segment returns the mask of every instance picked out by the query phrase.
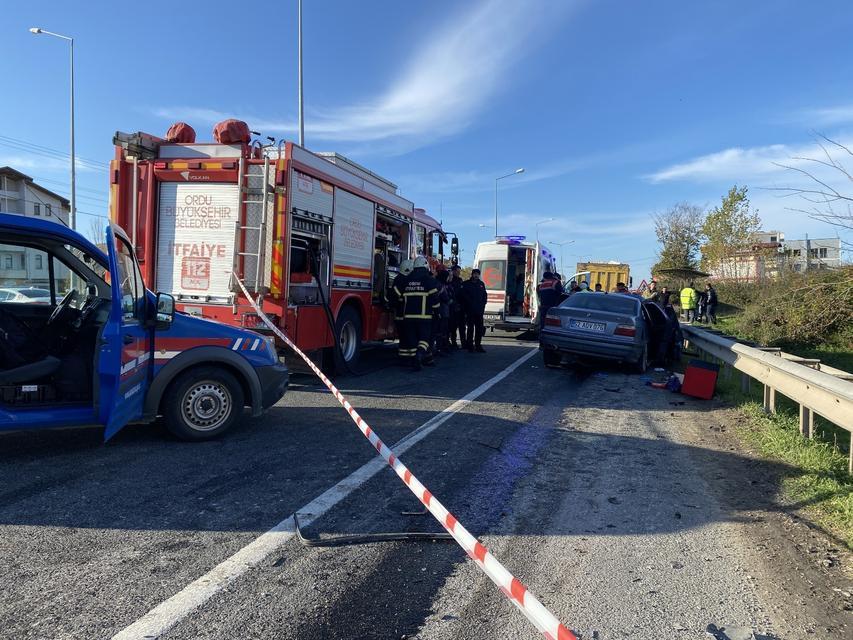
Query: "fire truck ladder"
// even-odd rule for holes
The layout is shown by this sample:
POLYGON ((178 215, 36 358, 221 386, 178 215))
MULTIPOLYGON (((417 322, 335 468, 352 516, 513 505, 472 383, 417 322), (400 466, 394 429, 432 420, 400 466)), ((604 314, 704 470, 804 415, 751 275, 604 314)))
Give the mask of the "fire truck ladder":
POLYGON ((265 158, 263 164, 248 164, 247 173, 241 174, 244 181, 240 191, 241 208, 245 207, 244 224, 239 227, 242 238, 242 249, 236 253, 243 258, 243 275, 247 287, 261 298, 269 287, 270 273, 267 267, 267 256, 271 254, 272 236, 271 214, 274 200, 274 193, 271 187, 271 168, 269 158, 265 158))

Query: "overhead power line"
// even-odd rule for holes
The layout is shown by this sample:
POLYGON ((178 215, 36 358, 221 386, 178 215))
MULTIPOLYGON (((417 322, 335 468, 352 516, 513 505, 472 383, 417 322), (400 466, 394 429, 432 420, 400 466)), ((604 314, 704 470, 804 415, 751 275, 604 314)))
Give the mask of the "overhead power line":
MULTIPOLYGON (((60 150, 13 138, 0 135, 0 145, 9 148, 31 154, 58 160, 69 160, 71 155, 60 150)), ((76 162, 78 166, 97 171, 107 171, 109 164, 77 157, 76 162)))

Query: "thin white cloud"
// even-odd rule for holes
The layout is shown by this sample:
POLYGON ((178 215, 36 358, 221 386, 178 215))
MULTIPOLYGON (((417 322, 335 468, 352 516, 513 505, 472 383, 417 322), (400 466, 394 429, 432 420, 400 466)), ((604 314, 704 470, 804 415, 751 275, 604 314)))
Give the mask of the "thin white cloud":
MULTIPOLYGON (((816 141, 808 144, 795 145, 777 144, 745 148, 735 147, 698 157, 683 163, 674 164, 644 177, 654 184, 675 181, 711 182, 730 181, 752 181, 777 177, 784 172, 791 173, 784 167, 810 167, 817 171, 821 168, 803 158, 824 158, 824 152, 816 141)), ((842 136, 838 141, 846 146, 851 146, 851 140, 842 136)))
MULTIPOLYGON (((64 174, 68 173, 70 165, 70 160, 44 157, 36 154, 29 154, 25 152, 21 154, 10 155, 0 154, 0 166, 8 166, 24 173, 35 171, 37 172, 51 174, 64 174)), ((100 170, 82 162, 78 159, 76 163, 77 173, 83 173, 95 172, 100 170)))
POLYGON ((502 229, 512 229, 512 233, 527 233, 532 231, 531 237, 535 236, 536 223, 553 217, 554 220, 539 225, 539 234, 543 241, 559 239, 571 240, 577 236, 589 236, 593 238, 608 238, 628 236, 636 236, 645 232, 653 233, 653 223, 648 213, 642 212, 619 213, 607 212, 574 212, 563 214, 556 214, 521 212, 511 212, 500 215, 500 225, 502 229))
MULTIPOLYGON (((423 47, 415 53, 402 72, 378 98, 342 107, 310 109, 306 120, 306 135, 309 139, 347 143, 391 143, 411 149, 454 134, 468 127, 496 93, 507 86, 527 50, 542 38, 544 31, 556 23, 571 3, 553 0, 538 3, 534 11, 525 3, 514 0, 482 0, 475 5, 449 17, 435 32, 422 34, 423 47)), ((156 115, 166 118, 184 118, 190 121, 212 123, 227 117, 240 117, 229 113, 203 108, 157 108, 156 115)), ((281 121, 243 116, 252 127, 268 133, 291 133, 296 129, 294 120, 281 121)))
POLYGON ((853 123, 853 104, 822 108, 810 109, 803 112, 802 116, 809 126, 832 126, 853 123))

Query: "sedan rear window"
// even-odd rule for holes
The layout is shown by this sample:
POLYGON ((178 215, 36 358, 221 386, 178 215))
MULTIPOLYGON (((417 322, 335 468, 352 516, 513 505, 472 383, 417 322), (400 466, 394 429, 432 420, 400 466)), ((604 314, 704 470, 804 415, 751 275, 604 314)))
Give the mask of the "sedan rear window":
POLYGON ((575 293, 562 303, 560 306, 566 308, 586 309, 626 314, 637 314, 639 310, 639 300, 627 296, 612 294, 590 293, 575 293))

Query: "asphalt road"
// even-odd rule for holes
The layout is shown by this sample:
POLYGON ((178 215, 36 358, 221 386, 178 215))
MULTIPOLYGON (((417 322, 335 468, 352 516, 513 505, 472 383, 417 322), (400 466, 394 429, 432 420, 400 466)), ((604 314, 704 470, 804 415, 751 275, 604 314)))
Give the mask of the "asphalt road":
MULTIPOLYGON (((221 440, 200 444, 177 443, 157 426, 130 427, 104 446, 96 429, 9 434, 0 437, 0 638, 82 638, 137 637, 192 638, 538 638, 534 629, 452 541, 387 542, 327 547, 303 547, 287 527, 269 532, 295 512, 304 513, 306 539, 333 539, 338 535, 442 531, 391 470, 371 463, 377 455, 330 394, 310 376, 297 376, 287 396, 263 418, 249 419, 221 440), (315 510, 332 493, 335 501, 315 510)), ((706 625, 751 628, 766 638, 849 638, 849 614, 843 602, 804 593, 790 580, 814 585, 827 576, 808 564, 788 570, 766 550, 785 541, 756 541, 754 513, 773 511, 767 500, 777 492, 772 473, 726 443, 707 440, 708 407, 697 400, 671 406, 673 397, 611 367, 599 373, 545 370, 537 353, 518 365, 531 346, 505 339, 488 343, 488 354, 458 354, 417 375, 397 369, 387 351, 368 356, 369 375, 338 380, 342 392, 388 444, 419 434, 401 457, 428 489, 567 625, 589 638, 707 638, 706 625), (766 482, 740 491, 726 484, 747 465, 766 482), (435 430, 417 430, 454 406, 435 430), (492 386, 484 385, 515 363, 516 370, 492 386), (462 407, 453 403, 474 391, 478 395, 462 407)))

